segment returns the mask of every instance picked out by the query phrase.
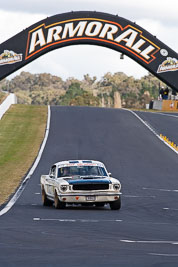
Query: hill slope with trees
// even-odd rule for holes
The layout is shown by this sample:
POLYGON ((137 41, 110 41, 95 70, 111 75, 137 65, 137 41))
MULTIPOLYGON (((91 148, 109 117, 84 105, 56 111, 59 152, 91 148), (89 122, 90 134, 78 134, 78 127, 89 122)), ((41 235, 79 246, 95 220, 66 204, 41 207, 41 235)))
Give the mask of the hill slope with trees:
POLYGON ((119 93, 121 97, 122 107, 131 108, 145 108, 145 104, 150 102, 151 99, 157 99, 160 85, 166 86, 150 73, 140 79, 136 79, 121 72, 118 72, 113 74, 107 73, 99 80, 95 77, 90 77, 88 74, 84 75, 83 80, 79 80, 71 77, 64 81, 61 77, 60 77, 45 73, 41 74, 32 74, 28 72, 22 72, 11 80, 5 79, 0 82, 0 90, 2 90, 17 94, 18 103, 22 104, 43 105, 70 105, 91 106, 114 107, 114 102, 115 92, 119 93))

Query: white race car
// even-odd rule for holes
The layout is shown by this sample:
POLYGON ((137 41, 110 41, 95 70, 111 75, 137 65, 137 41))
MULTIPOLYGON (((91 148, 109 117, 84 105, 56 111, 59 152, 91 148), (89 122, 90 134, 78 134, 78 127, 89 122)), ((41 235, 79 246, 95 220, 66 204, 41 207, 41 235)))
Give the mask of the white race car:
POLYGON ((50 206, 54 204, 55 208, 58 209, 65 208, 66 204, 94 205, 98 207, 101 207, 108 203, 109 203, 111 209, 116 210, 120 209, 121 205, 121 183, 116 179, 111 177, 111 173, 108 173, 104 164, 98 161, 88 160, 70 160, 68 161, 63 161, 56 163, 52 166, 50 170, 49 175, 42 175, 41 179, 42 201, 44 206, 50 206))

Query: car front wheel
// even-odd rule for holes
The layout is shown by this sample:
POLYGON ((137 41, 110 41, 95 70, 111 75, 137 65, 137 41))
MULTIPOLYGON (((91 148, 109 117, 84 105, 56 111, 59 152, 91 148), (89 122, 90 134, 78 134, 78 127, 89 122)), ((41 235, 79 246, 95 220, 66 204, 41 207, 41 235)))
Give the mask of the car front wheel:
POLYGON ((65 208, 66 204, 65 202, 61 202, 58 197, 57 193, 55 191, 54 205, 56 209, 61 209, 65 208))
POLYGON ((45 192, 44 188, 42 188, 42 200, 43 206, 52 206, 53 204, 53 202, 48 199, 45 192))
POLYGON ((121 198, 118 199, 118 200, 111 202, 110 201, 110 206, 111 210, 119 210, 121 207, 121 198))

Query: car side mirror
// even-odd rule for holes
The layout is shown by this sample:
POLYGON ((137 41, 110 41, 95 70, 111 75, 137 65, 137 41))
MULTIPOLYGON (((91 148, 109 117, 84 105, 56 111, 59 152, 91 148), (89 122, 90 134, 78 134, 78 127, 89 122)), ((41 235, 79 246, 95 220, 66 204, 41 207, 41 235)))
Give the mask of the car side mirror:
POLYGON ((111 176, 113 174, 109 172, 108 175, 111 176))
POLYGON ((54 179, 55 177, 55 176, 51 174, 50 177, 50 178, 54 179))

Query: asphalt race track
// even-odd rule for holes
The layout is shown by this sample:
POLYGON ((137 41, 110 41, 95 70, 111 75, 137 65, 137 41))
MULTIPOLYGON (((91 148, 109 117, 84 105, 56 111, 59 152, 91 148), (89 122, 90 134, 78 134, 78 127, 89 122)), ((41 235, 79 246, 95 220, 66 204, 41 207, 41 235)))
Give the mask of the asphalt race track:
MULTIPOLYGON (((82 267, 119 266, 143 267, 148 266, 178 266, 178 155, 156 137, 134 114, 126 110, 79 107, 51 107, 51 125, 48 139, 40 162, 38 166, 17 202, 7 213, 0 217, 0 266, 78 266, 82 267), (69 159, 90 159, 103 161, 114 177, 119 178, 122 184, 122 207, 120 211, 111 211, 108 206, 101 208, 68 207, 64 210, 56 210, 52 207, 43 207, 41 203, 41 196, 39 183, 41 174, 47 174, 51 165, 55 162, 69 159)), ((178 144, 178 117, 142 112, 136 112, 139 116, 153 127, 157 133, 162 133, 178 144)))

